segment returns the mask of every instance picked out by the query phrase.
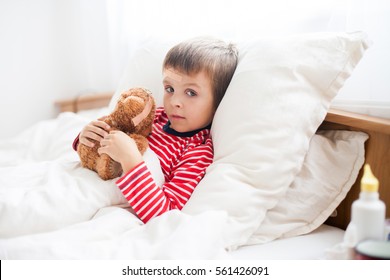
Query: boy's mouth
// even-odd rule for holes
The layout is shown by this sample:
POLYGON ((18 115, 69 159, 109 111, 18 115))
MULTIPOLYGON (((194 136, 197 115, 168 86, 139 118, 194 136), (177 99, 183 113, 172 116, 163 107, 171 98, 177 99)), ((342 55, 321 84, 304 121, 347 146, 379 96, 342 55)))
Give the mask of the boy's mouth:
POLYGON ((172 117, 170 118, 175 119, 179 119, 177 120, 182 119, 186 119, 184 117, 179 115, 174 114, 170 116, 172 117))

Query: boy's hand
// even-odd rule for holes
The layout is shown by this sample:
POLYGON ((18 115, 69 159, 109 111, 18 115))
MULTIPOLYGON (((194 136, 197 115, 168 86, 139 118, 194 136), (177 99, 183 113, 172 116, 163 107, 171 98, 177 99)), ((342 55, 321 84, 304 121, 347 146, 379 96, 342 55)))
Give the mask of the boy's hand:
POLYGON ((119 162, 122 166, 123 172, 125 173, 132 169, 137 165, 143 161, 142 156, 138 149, 137 145, 134 140, 122 131, 111 131, 108 135, 103 138, 100 142, 101 147, 98 149, 98 153, 100 154, 104 153, 111 157, 115 161, 119 162))
POLYGON ((89 140, 95 140, 99 142, 106 136, 108 135, 108 131, 110 128, 110 126, 102 120, 104 118, 99 119, 91 122, 84 127, 81 131, 79 137, 79 142, 89 147, 94 147, 95 144, 89 140))

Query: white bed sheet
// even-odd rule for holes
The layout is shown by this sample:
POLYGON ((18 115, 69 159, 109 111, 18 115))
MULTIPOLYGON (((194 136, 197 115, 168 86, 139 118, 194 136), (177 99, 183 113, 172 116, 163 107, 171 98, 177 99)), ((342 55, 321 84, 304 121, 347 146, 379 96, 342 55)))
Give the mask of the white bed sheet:
POLYGON ((244 246, 234 251, 229 252, 229 257, 233 259, 251 259, 249 260, 257 259, 280 260, 301 260, 324 259, 328 259, 327 251, 332 249, 335 246, 343 241, 344 234, 344 230, 324 224, 309 234, 288 238, 275 240, 271 242, 263 244, 244 246))

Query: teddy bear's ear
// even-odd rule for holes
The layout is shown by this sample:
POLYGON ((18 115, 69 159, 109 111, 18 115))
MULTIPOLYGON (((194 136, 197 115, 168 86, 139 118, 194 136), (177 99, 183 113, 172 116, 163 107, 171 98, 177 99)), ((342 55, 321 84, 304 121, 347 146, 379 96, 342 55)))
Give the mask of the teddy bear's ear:
POLYGON ((121 94, 120 99, 121 101, 125 99, 129 96, 132 95, 131 90, 126 90, 128 91, 125 91, 121 94))
POLYGON ((149 89, 143 88, 144 91, 150 95, 154 95, 152 93, 149 89))

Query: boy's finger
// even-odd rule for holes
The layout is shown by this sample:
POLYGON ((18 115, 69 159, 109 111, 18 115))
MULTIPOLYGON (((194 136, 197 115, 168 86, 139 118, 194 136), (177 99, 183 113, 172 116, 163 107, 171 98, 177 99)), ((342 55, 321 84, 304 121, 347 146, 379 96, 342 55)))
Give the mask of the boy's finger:
POLYGON ((93 147, 96 145, 92 142, 88 140, 86 140, 88 139, 84 137, 79 139, 80 143, 81 143, 87 146, 92 148, 93 147))
POLYGON ((93 125, 96 126, 100 127, 106 130, 110 129, 110 126, 106 123, 103 121, 101 121, 97 120, 99 121, 95 121, 94 120, 93 125))

